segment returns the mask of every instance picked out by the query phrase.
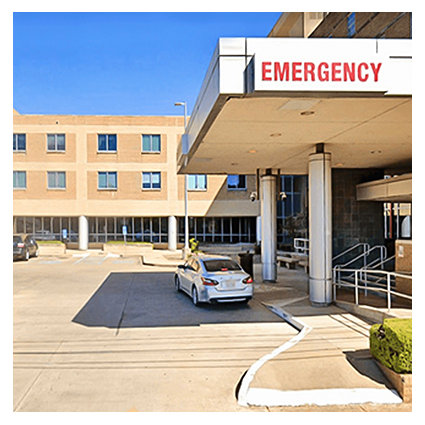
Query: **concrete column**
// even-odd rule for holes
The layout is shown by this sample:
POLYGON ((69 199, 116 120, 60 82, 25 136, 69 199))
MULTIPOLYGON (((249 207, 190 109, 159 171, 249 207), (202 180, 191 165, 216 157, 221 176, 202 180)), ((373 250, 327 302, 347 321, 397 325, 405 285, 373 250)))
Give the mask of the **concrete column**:
POLYGON ((174 252, 177 248, 177 220, 175 216, 169 216, 168 219, 168 249, 174 252))
POLYGON ((321 306, 329 305, 332 301, 332 214, 331 191, 331 154, 322 152, 309 155, 309 162, 309 275, 310 301, 312 305, 321 306))
POLYGON ((261 247, 262 269, 263 281, 275 282, 277 277, 276 258, 277 236, 277 215, 276 192, 276 175, 265 175, 260 177, 261 207, 261 247))
POLYGON ((79 235, 78 233, 79 241, 79 250, 87 250, 88 248, 88 237, 89 233, 88 228, 88 220, 86 216, 79 216, 79 235))

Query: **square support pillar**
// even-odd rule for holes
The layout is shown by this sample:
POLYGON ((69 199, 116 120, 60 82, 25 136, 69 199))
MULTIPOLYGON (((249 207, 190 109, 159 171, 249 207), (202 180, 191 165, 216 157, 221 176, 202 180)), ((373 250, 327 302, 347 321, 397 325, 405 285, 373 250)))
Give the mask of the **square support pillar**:
POLYGON ((316 306, 326 306, 332 303, 332 213, 331 190, 331 154, 325 152, 310 154, 309 161, 309 275, 309 288, 310 302, 316 306))

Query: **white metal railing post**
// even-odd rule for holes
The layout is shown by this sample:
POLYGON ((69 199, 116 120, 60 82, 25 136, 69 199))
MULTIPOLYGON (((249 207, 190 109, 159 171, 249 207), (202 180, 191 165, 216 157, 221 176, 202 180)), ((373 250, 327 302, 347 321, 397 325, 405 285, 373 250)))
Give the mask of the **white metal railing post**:
POLYGON ((355 304, 358 305, 358 270, 356 270, 355 273, 355 304))
POLYGON ((391 276, 389 272, 387 275, 387 308, 389 312, 391 308, 391 276))

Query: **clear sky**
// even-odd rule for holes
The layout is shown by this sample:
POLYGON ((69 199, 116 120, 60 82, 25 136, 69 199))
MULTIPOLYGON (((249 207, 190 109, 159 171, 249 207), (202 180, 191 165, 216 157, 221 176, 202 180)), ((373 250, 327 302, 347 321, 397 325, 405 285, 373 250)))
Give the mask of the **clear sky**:
POLYGON ((213 52, 219 37, 266 37, 281 13, 251 13, 95 13, 13 13, 13 105, 18 112, 32 114, 90 114, 133 115, 182 115, 182 109, 174 106, 175 101, 187 101, 189 115, 193 107, 213 52))

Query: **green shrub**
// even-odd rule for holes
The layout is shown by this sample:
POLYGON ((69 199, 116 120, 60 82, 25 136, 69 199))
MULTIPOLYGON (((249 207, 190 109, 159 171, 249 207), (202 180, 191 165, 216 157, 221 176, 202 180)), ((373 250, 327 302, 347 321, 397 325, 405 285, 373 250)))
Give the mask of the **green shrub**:
POLYGON ((385 319, 383 324, 375 324, 370 329, 370 352, 379 362, 398 373, 412 373, 412 319, 385 319))

